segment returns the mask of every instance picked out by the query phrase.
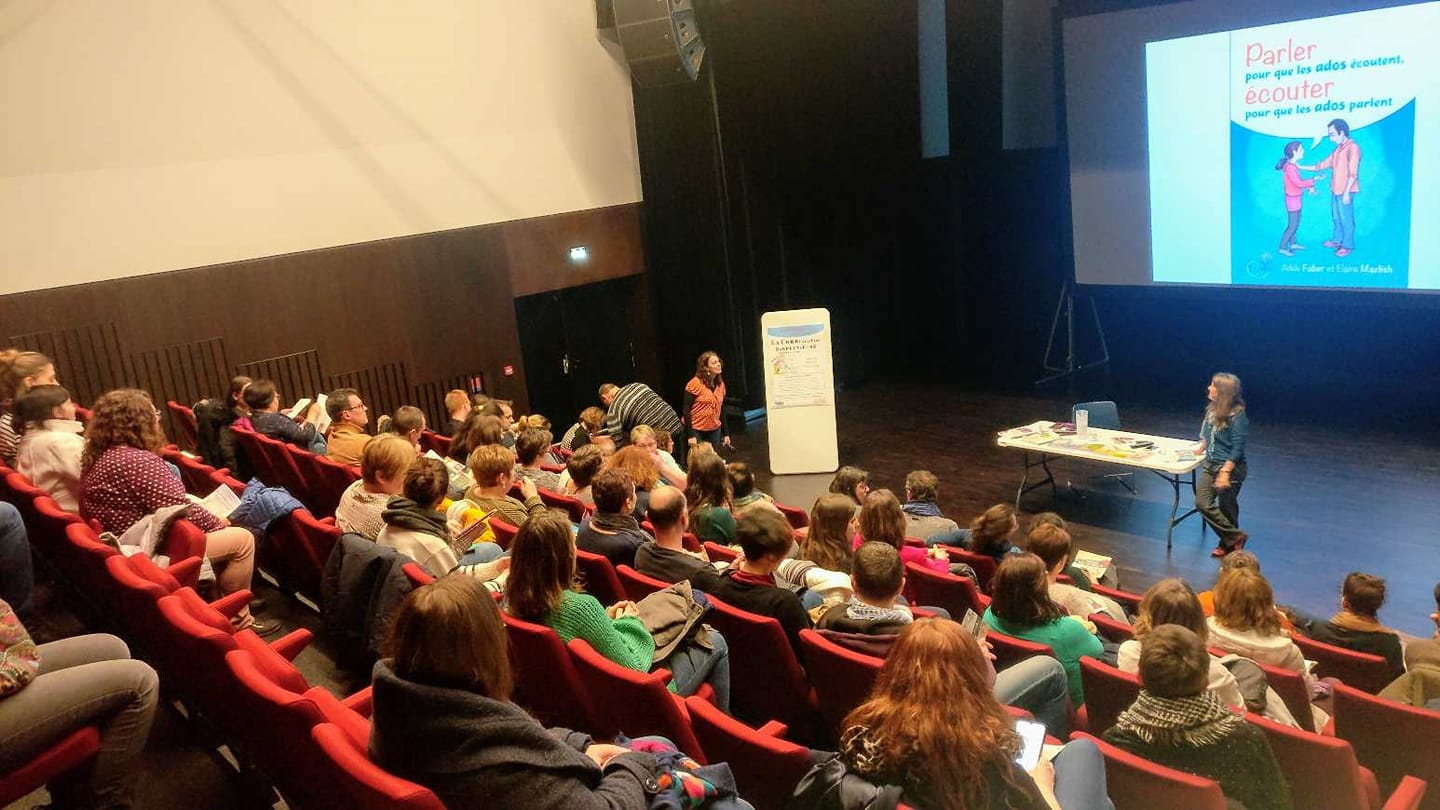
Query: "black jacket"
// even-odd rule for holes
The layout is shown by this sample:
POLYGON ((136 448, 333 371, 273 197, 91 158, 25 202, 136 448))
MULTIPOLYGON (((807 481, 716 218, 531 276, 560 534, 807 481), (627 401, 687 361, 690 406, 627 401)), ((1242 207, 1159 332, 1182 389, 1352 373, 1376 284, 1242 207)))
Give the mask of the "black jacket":
POLYGON ((559 728, 547 730, 512 702, 495 700, 465 690, 430 686, 406 680, 393 673, 386 658, 374 666, 370 758, 392 773, 430 788, 449 807, 491 807, 518 810, 647 810, 650 795, 658 791, 655 760, 649 754, 630 752, 611 759, 603 771, 583 753, 593 741, 588 735, 559 728))

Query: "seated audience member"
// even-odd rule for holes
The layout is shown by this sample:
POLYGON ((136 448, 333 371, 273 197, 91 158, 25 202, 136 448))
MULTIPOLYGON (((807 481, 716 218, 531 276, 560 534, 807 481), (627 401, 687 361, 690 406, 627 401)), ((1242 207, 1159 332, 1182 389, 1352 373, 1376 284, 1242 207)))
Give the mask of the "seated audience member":
POLYGON ((453 438, 464 424, 472 409, 470 398, 465 391, 458 389, 452 389, 445 395, 444 404, 449 419, 440 427, 442 435, 453 438))
MULTIPOLYGON (((1238 549, 1220 559, 1216 580, 1216 584, 1231 573, 1238 570, 1248 569, 1261 574, 1261 564, 1254 553, 1243 549, 1238 549)), ((1213 587, 1211 590, 1200 592, 1197 597, 1207 618, 1214 615, 1215 591, 1213 587)), ((1294 630, 1294 625, 1285 612, 1277 607, 1276 613, 1282 627, 1287 633, 1294 630)))
POLYGON ((1011 555, 1000 564, 992 588, 992 601, 982 618, 991 629, 1010 636, 1049 646, 1066 670, 1071 698, 1077 707, 1083 704, 1084 696, 1078 660, 1085 656, 1103 658, 1104 647, 1086 620, 1071 616, 1049 597, 1044 563, 1034 554, 1011 555))
POLYGON ((928 470, 916 470, 908 474, 905 481, 905 502, 902 507, 906 521, 906 535, 926 541, 927 545, 963 545, 968 536, 968 531, 962 529, 952 520, 943 515, 937 503, 939 478, 928 470))
POLYGON ((581 411, 577 422, 567 429, 560 441, 560 447, 565 450, 573 452, 591 443, 591 436, 599 431, 603 425, 605 414, 605 410, 591 405, 581 411))
POLYGON ((1405 648, 1404 655, 1407 671, 1379 693, 1380 697, 1417 707, 1427 708, 1433 711, 1440 711, 1440 584, 1436 585, 1434 593, 1437 610, 1429 616, 1438 629, 1431 638, 1411 641, 1405 648))
POLYGON ((857 467, 847 465, 838 469, 828 487, 828 492, 845 495, 852 501, 853 511, 857 513, 871 489, 869 473, 857 467))
POLYGON ((1313 693, 1314 679, 1308 672, 1303 654, 1283 629, 1274 604, 1272 587, 1256 569, 1237 569, 1222 578, 1215 588, 1215 614, 1208 619, 1211 645, 1258 662, 1303 674, 1313 693))
POLYGON ((1405 663, 1401 641, 1397 632, 1379 623, 1378 612, 1386 599, 1386 582, 1384 578, 1359 572, 1350 572, 1343 581, 1339 611, 1327 622, 1295 612, 1295 626, 1298 631, 1315 640, 1355 651, 1384 657, 1390 668, 1390 678, 1397 678, 1405 673, 1405 663))
POLYGON ((666 432, 673 436, 683 431, 683 423, 674 408, 644 383, 635 382, 622 386, 606 383, 599 387, 599 398, 607 409, 602 432, 615 440, 619 444, 627 441, 632 430, 639 425, 648 425, 657 432, 666 432))
POLYGON ((562 487, 558 474, 540 468, 542 460, 547 459, 552 436, 549 431, 536 428, 525 428, 516 436, 515 449, 517 464, 515 470, 516 477, 529 479, 538 487, 559 493, 562 487))
POLYGON ((13 464, 21 430, 14 420, 12 409, 14 401, 34 386, 58 384, 54 364, 48 357, 38 352, 16 350, 12 348, 0 351, 0 460, 9 465, 13 464))
POLYGON ((375 541, 385 524, 382 515, 393 496, 402 495, 407 472, 416 459, 416 453, 407 440, 393 434, 384 434, 367 443, 361 458, 361 479, 351 483, 342 494, 335 510, 336 525, 344 532, 355 532, 375 541))
POLYGON ((643 424, 635 427, 630 433, 630 444, 649 453, 656 465, 662 483, 686 490, 688 483, 686 472, 681 469, 671 453, 660 448, 657 432, 648 425, 643 424))
POLYGON ((1129 622, 1123 607, 1110 598, 1082 590, 1076 586, 1059 582, 1058 575, 1064 571, 1073 558, 1073 543, 1066 529, 1043 523, 1033 529, 1027 540, 1029 552, 1039 557, 1047 568, 1048 591, 1051 599, 1062 606, 1070 615, 1085 618, 1096 612, 1121 622, 1129 622))
POLYGON ((566 458, 559 453, 553 442, 554 434, 551 421, 546 417, 540 414, 530 414, 516 421, 515 433, 517 437, 521 431, 528 429, 537 429, 545 431, 551 435, 552 444, 548 445, 540 458, 540 464, 552 467, 563 467, 566 458))
POLYGON ((511 402, 495 399, 488 399, 482 404, 477 404, 476 411, 484 416, 489 416, 499 419, 502 431, 500 444, 513 449, 515 436, 512 430, 514 423, 513 408, 511 402))
POLYGON ((942 573, 952 573, 948 555, 943 549, 909 545, 905 543, 906 522, 900 503, 889 489, 877 489, 867 494, 858 516, 858 533, 852 541, 852 548, 859 548, 862 542, 883 542, 895 548, 904 562, 912 562, 942 573))
MULTIPOLYGON (((205 555, 217 570, 217 585, 222 595, 250 588, 255 562, 255 536, 245 528, 229 525, 186 497, 185 487, 156 452, 164 445, 159 423, 160 415, 147 393, 132 389, 121 389, 102 394, 96 401, 87 427, 79 494, 80 516, 99 521, 103 530, 120 536, 138 521, 164 507, 186 506, 182 514, 206 534, 205 555)), ((247 605, 233 619, 239 630, 247 627, 265 635, 278 630, 278 624, 262 624, 252 619, 247 605)))
POLYGON ((633 513, 635 491, 633 483, 624 469, 603 470, 594 479, 591 486, 596 508, 594 515, 583 522, 575 536, 575 544, 580 550, 604 556, 614 565, 626 565, 634 567, 636 550, 652 539, 641 528, 633 513))
POLYGON ((319 403, 312 403, 303 415, 299 415, 294 419, 280 413, 280 398, 273 382, 263 379, 252 381, 245 390, 244 401, 250 412, 249 417, 251 425, 256 433, 301 447, 317 454, 326 454, 326 445, 324 437, 318 435, 314 422, 320 414, 319 403))
POLYGON ((601 448, 594 444, 586 444, 571 454, 565 465, 568 476, 562 488, 564 493, 586 504, 593 505, 592 481, 601 470, 604 460, 601 448))
POLYGON ((352 388, 340 388, 328 393, 325 407, 331 423, 326 435, 327 455, 332 461, 353 466, 359 464, 364 450, 373 437, 364 432, 369 422, 368 407, 361 399, 358 392, 352 388))
POLYGON ((467 543, 464 548, 457 548, 440 507, 450 486, 448 472, 443 462, 432 458, 416 458, 405 475, 402 495, 391 498, 387 507, 381 514, 384 525, 376 539, 377 544, 395 548, 412 559, 437 578, 455 571, 486 581, 493 580, 509 566, 508 558, 497 564, 488 562, 501 557, 503 550, 493 543, 476 544, 486 547, 471 555, 473 559, 484 558, 488 564, 460 566, 460 557, 468 551, 475 552, 467 543))
POLYGON ((684 548, 683 537, 688 520, 687 500, 683 492, 675 487, 661 486, 652 493, 647 511, 647 517, 655 531, 654 541, 642 544, 634 553, 634 567, 640 572, 669 583, 688 579, 697 572, 710 566, 710 561, 704 551, 692 552, 684 548))
POLYGON ((475 448, 467 462, 474 484, 464 498, 453 503, 447 512, 447 521, 455 534, 477 519, 493 515, 518 528, 530 518, 545 512, 546 508, 531 480, 522 478, 518 481, 524 501, 511 497, 508 492, 515 481, 513 474, 515 458, 513 452, 499 444, 488 444, 475 448))
MULTIPOLYGON (((1037 514, 1031 519, 1027 534, 1027 544, 1029 534, 1035 532, 1040 526, 1049 525, 1068 531, 1065 521, 1056 512, 1043 512, 1037 514)), ((1063 572, 1072 579, 1075 586, 1085 591, 1092 591, 1092 584, 1088 575, 1083 569, 1071 562, 1063 572)))
POLYGON ((969 550, 975 553, 988 555, 1000 563, 1009 555, 1019 551, 1011 539, 1018 530, 1018 524, 1013 507, 1008 504, 996 504, 988 509, 973 521, 970 528, 969 550))
POLYGON ((690 514, 689 530, 703 542, 709 541, 724 545, 735 543, 736 517, 730 510, 729 480, 723 459, 712 451, 708 452, 697 449, 689 457, 689 486, 686 493, 690 514))
POLYGON ((735 514, 752 507, 774 509, 778 511, 771 496, 756 488, 754 475, 746 464, 742 462, 726 463, 726 471, 731 490, 731 508, 735 514))
POLYGON ((653 661, 657 646, 632 600, 620 601, 606 608, 593 596, 578 591, 575 581, 576 559, 570 524, 561 512, 549 512, 529 520, 516 536, 512 547, 513 565, 506 591, 507 609, 516 617, 551 627, 567 645, 573 638, 583 639, 608 660, 634 671, 649 672, 653 664, 672 669, 671 689, 680 695, 692 695, 708 682, 715 689, 717 706, 728 713, 729 689, 728 647, 720 634, 705 630, 660 661, 653 661))
POLYGON ((29 602, 34 586, 34 564, 24 522, 19 510, 11 503, 0 501, 0 600, 11 605, 22 619, 29 615, 29 602))
POLYGON ((382 416, 377 423, 377 433, 383 434, 387 433, 401 436, 411 443, 418 454, 423 454, 421 439, 427 428, 427 422, 423 412, 418 407, 406 405, 398 408, 393 416, 382 416))
POLYGON ((487 415, 478 410, 474 410, 453 438, 449 454, 452 459, 466 464, 472 451, 478 447, 491 444, 501 445, 504 434, 503 422, 497 417, 487 415))
POLYGON ((587 735, 560 728, 546 729, 509 699, 513 683, 502 621, 489 594, 469 578, 447 577, 411 593, 400 606, 391 627, 386 654, 374 667, 374 700, 369 747, 373 761, 391 773, 430 788, 447 807, 528 807, 542 802, 552 807, 647 808, 650 794, 646 787, 661 773, 652 756, 611 745, 597 745, 587 735))
MULTIPOLYGON (((659 485, 659 472, 651 454, 643 450, 628 445, 617 450, 606 459, 602 469, 617 469, 626 471, 630 474, 636 489, 636 508, 635 515, 637 519, 643 517, 650 491, 659 485)), ((604 453, 604 444, 600 448, 604 453)))
MULTIPOLYGON (((860 653, 885 658, 898 636, 914 619, 909 609, 897 602, 904 583, 904 566, 894 548, 884 543, 865 543, 856 551, 851 578, 852 595, 849 601, 828 607, 816 623, 816 628, 831 641, 860 653)), ((1058 661, 1047 656, 1037 656, 1009 667, 998 674, 991 673, 996 698, 1003 703, 1025 709, 1036 715, 1052 734, 1063 739, 1068 733, 1069 694, 1065 670, 1058 661)))
POLYGON ((1420 666, 1427 666, 1440 667, 1440 584, 1437 584, 1434 591, 1434 597, 1436 605, 1436 612, 1431 614, 1430 618, 1436 627, 1436 633, 1429 639, 1413 641, 1406 647, 1405 656, 1408 669, 1420 666))
POLYGON ((247 471, 240 470, 232 427, 238 420, 245 418, 248 424, 248 408, 244 405, 243 394, 252 381, 250 377, 241 375, 231 379, 227 396, 223 399, 206 399, 196 403, 192 408, 197 424, 197 454, 208 464, 229 469, 240 480, 248 480, 247 471))
MULTIPOLYGON (((1134 627, 1135 636, 1121 644, 1118 653, 1117 668, 1134 674, 1139 671, 1141 654, 1146 638, 1153 629, 1166 625, 1177 625, 1188 628, 1208 646, 1209 632, 1205 618, 1193 591, 1180 579, 1171 578, 1159 581, 1144 593, 1134 627)), ((1247 703, 1234 676, 1224 662, 1239 658, 1231 655, 1221 659, 1211 654, 1206 686, 1226 706, 1247 707, 1247 703)), ((1281 698, 1271 690, 1267 690, 1264 714, 1274 720, 1293 726, 1297 724, 1281 698)))
POLYGON ((816 499, 809 516, 808 531, 800 541, 800 555, 802 559, 811 561, 823 568, 838 571, 850 571, 853 551, 853 537, 858 531, 855 522, 854 502, 847 496, 837 493, 828 493, 816 499))
MULTIPOLYGON (((922 618, 903 630, 881 669, 868 699, 848 714, 843 723, 839 757, 848 772, 877 785, 900 785, 904 804, 936 810, 963 810, 967 808, 1004 808, 1090 810, 1109 808, 1103 759, 1094 743, 1084 740, 1069 743, 1053 758, 1027 773, 1014 762, 1022 747, 1013 720, 988 688, 993 671, 976 640, 956 622, 922 618)), ((812 777, 823 777, 829 770, 812 772, 812 777)), ((822 783, 821 790, 840 787, 822 783)))
POLYGON ((717 597, 727 604, 758 615, 775 618, 780 624, 798 657, 802 656, 799 638, 800 631, 811 627, 811 621, 798 596, 792 591, 777 586, 775 571, 787 557, 793 544, 791 528, 782 516, 768 510, 751 510, 736 518, 735 537, 745 556, 723 571, 701 570, 689 579, 695 588, 717 597))
POLYGON ((1263 730, 1230 711, 1217 695, 1207 688, 1212 661, 1201 638, 1184 626, 1169 624, 1153 628, 1148 634, 1138 665, 1143 688, 1135 703, 1120 715, 1115 725, 1103 734, 1106 741, 1150 761, 1218 782, 1227 799, 1249 810, 1289 810, 1292 806, 1288 786, 1263 730))
POLYGON ((33 485, 49 494, 61 508, 71 512, 78 511, 82 455, 84 450, 83 425, 75 419, 76 409, 67 390, 57 385, 38 385, 17 398, 13 406, 14 426, 21 435, 15 458, 15 469, 29 479, 33 485))
POLYGON ((100 731, 99 753, 88 764, 55 778, 48 786, 53 807, 78 808, 133 808, 134 790, 139 771, 138 760, 148 738, 158 700, 158 676, 144 661, 132 659, 123 640, 108 634, 80 635, 36 646, 8 604, 0 600, 0 773, 10 774, 84 726, 97 725, 100 731))

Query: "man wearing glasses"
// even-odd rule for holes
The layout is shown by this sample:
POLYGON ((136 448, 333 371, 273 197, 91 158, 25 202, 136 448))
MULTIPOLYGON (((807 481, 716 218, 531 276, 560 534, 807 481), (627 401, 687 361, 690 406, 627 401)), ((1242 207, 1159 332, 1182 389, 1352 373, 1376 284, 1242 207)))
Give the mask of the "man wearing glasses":
POLYGON ((369 420, 367 407, 360 398, 358 391, 352 388, 341 388, 333 391, 327 396, 326 409, 332 423, 327 434, 328 456, 331 460, 352 466, 359 465, 364 448, 373 437, 364 432, 369 420))

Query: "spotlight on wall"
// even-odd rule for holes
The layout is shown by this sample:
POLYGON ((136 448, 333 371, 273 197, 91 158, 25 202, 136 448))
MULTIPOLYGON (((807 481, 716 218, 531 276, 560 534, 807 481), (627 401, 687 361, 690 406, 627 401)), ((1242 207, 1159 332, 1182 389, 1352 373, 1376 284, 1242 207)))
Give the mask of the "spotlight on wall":
POLYGON ((586 246, 581 245, 569 248, 569 257, 572 262, 584 262, 588 260, 588 250, 586 246))

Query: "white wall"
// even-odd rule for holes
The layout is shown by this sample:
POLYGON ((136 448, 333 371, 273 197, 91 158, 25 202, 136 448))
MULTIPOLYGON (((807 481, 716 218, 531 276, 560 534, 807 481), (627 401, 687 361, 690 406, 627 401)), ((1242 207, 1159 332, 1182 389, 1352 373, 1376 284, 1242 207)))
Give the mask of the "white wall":
POLYGON ((0 294, 176 269, 638 201, 641 195, 630 86, 626 70, 596 41, 591 0, 12 0, 0 10, 0 294))

